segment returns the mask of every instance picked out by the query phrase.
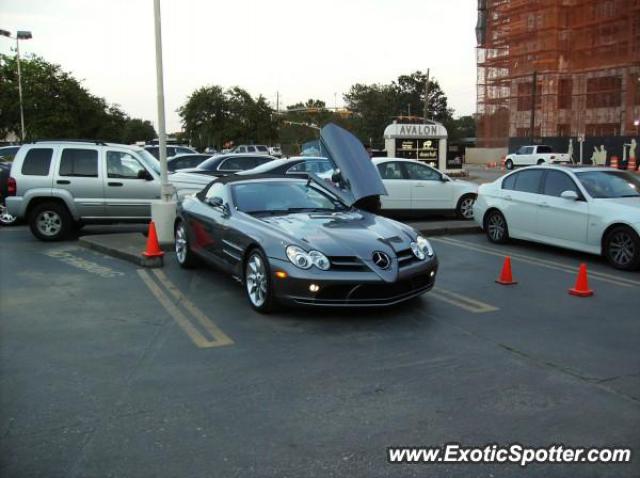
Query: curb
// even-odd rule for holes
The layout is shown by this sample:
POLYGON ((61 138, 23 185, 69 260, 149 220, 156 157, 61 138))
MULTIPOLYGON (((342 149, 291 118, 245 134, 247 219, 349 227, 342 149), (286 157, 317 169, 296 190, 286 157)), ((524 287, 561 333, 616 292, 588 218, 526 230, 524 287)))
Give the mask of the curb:
POLYGON ((130 262, 142 267, 153 268, 163 267, 163 257, 148 258, 140 254, 135 254, 128 251, 106 245, 99 241, 93 240, 91 236, 88 236, 79 238, 79 244, 84 247, 103 253, 110 256, 130 262))

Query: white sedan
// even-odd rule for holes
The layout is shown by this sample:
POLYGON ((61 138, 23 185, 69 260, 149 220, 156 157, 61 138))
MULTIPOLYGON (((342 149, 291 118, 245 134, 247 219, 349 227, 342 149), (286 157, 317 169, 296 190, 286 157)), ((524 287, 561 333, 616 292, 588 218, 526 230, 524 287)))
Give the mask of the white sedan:
POLYGON ((478 197, 474 206, 474 220, 485 230, 490 241, 496 243, 505 243, 511 238, 528 240, 604 256, 614 267, 625 270, 634 270, 640 268, 640 178, 627 172, 608 168, 585 168, 575 169, 553 166, 528 167, 528 168, 508 174, 491 183, 480 186, 478 197))
POLYGON ((439 213, 455 212, 461 219, 473 219, 473 205, 479 188, 475 183, 453 179, 436 169, 416 160, 396 158, 380 157, 372 160, 377 167, 389 195, 381 197, 383 211, 396 214, 439 213))

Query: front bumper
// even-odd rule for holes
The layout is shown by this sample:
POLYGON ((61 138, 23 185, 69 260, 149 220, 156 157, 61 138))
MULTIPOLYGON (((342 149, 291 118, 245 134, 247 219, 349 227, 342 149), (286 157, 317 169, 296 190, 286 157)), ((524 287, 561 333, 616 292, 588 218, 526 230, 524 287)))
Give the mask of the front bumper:
POLYGON ((322 271, 315 268, 303 270, 297 268, 287 261, 271 258, 271 281, 276 299, 283 303, 294 305, 332 307, 372 307, 389 306, 415 298, 433 288, 438 268, 438 261, 435 255, 432 259, 415 263, 400 269, 395 282, 386 282, 373 272, 322 271), (287 278, 278 278, 275 273, 279 271, 287 273, 287 278), (316 285, 319 289, 314 293, 310 289, 310 285, 316 285))

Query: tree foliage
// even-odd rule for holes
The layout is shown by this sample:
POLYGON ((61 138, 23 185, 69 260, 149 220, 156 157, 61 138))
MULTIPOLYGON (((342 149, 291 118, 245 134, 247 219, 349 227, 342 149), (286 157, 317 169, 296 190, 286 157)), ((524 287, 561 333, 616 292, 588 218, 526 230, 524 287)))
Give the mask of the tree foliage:
POLYGON ((254 99, 247 91, 239 87, 230 88, 226 90, 219 86, 213 85, 199 88, 191 94, 184 105, 178 110, 186 136, 195 147, 202 148, 213 146, 219 149, 226 143, 232 141, 236 144, 243 143, 262 143, 271 144, 277 135, 276 126, 272 110, 265 98, 261 95, 254 99))
MULTIPOLYGON (((81 83, 58 65, 53 64, 36 55, 21 59, 21 65, 26 136, 25 140, 48 139, 69 139, 73 138, 94 139, 125 143, 152 139, 157 135, 150 122, 139 119, 131 118, 116 105, 110 105, 104 99, 91 94, 81 83)), ((18 134, 20 130, 20 116, 16 60, 14 56, 0 55, 0 135, 4 136, 12 132, 18 134)))

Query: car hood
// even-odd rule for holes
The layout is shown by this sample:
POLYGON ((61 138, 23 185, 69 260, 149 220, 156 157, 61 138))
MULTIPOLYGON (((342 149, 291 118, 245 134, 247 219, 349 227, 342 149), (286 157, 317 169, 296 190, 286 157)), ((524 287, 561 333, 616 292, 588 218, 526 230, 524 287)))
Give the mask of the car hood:
POLYGON ((409 249, 411 243, 417 235, 410 227, 386 218, 357 210, 341 212, 327 213, 298 213, 281 216, 260 217, 261 220, 279 233, 288 237, 291 244, 296 244, 307 250, 317 250, 330 257, 355 257, 365 263, 385 281, 391 282, 397 279, 398 269, 397 252, 409 249), (392 259, 392 266, 384 271, 373 265, 372 255, 376 251, 384 252, 392 259))
POLYGON ((622 215, 629 218, 633 222, 640 221, 640 197, 629 197, 625 198, 602 198, 594 200, 595 204, 604 205, 611 208, 615 207, 618 216, 622 215))
POLYGON ((353 134, 334 124, 330 123, 321 129, 320 137, 321 155, 330 159, 340 171, 342 179, 340 186, 329 185, 330 189, 349 205, 353 205, 357 201, 365 197, 388 194, 380 176, 363 145, 353 134))

